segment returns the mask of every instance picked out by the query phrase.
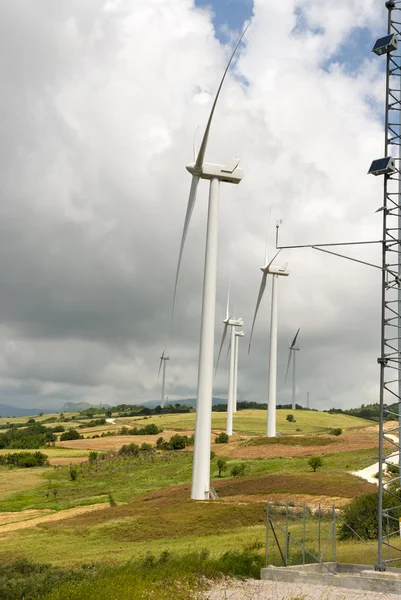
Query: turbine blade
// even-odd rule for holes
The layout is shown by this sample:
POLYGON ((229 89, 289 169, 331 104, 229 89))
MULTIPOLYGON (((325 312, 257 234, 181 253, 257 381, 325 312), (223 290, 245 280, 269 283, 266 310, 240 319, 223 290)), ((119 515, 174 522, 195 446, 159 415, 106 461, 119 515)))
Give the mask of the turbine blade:
POLYGON ((267 273, 263 273, 262 279, 260 287, 256 305, 253 321, 251 331, 248 349, 248 355, 250 352, 251 344, 254 327, 259 308, 262 299, 266 286, 267 277, 267 273))
POLYGON ((200 178, 201 177, 193 175, 192 179, 189 196, 182 235, 176 274, 173 298, 172 312, 171 327, 171 338, 172 336, 173 322, 177 288, 180 268, 182 259, 183 251, 189 226, 190 221, 194 207, 196 199, 197 188, 200 178))
POLYGON ((300 329, 299 327, 298 330, 293 340, 290 348, 293 349, 296 343, 296 342, 300 329))
POLYGON ((285 382, 286 384, 288 374, 291 361, 292 355, 292 349, 290 348, 288 361, 287 366, 285 378, 285 382))
POLYGON ((216 364, 215 370, 215 374, 216 374, 218 367, 219 361, 224 343, 226 338, 228 327, 229 326, 225 324, 224 327, 223 334, 219 351, 216 364))
POLYGON ((221 80, 215 97, 209 117, 199 151, 197 158, 195 162, 195 168, 202 168, 203 163, 209 135, 211 125, 214 113, 219 96, 221 90, 228 71, 238 48, 249 26, 249 23, 244 30, 237 43, 232 53, 221 80))
POLYGON ((163 357, 160 358, 160 363, 158 373, 157 382, 158 384, 161 369, 162 367, 163 357))
POLYGON ((281 249, 278 250, 278 251, 270 262, 269 261, 268 267, 270 267, 270 266, 281 251, 281 249))
POLYGON ((229 284, 227 300, 226 311, 226 319, 227 321, 230 317, 229 316, 230 313, 229 312, 230 291, 231 284, 229 284))
POLYGON ((229 355, 230 354, 231 346, 231 338, 230 336, 230 341, 228 347, 227 353, 226 355, 225 368, 227 368, 227 364, 229 355))

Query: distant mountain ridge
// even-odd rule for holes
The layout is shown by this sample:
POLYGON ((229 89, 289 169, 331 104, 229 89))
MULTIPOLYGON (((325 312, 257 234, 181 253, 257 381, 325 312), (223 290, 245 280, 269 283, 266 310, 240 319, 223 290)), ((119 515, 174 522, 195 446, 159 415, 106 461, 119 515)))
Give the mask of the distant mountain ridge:
MULTIPOLYGON (((196 407, 196 398, 190 398, 183 400, 170 400, 164 404, 171 404, 173 405, 178 404, 183 405, 190 406, 194 408, 196 407)), ((159 400, 153 400, 141 403, 139 405, 149 408, 154 408, 161 404, 160 398, 159 400)), ((212 405, 227 404, 227 399, 216 398, 212 398, 212 405)))
POLYGON ((33 416, 37 415, 41 412, 46 413, 54 412, 54 410, 33 408, 20 408, 0 403, 0 417, 14 417, 29 416, 33 416))

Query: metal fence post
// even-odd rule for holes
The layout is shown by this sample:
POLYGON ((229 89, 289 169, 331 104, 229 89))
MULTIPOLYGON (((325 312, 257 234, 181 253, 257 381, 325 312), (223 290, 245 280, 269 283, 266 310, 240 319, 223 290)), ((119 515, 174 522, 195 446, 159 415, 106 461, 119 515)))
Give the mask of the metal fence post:
POLYGON ((266 505, 266 543, 265 562, 265 566, 268 567, 268 554, 269 534, 269 503, 267 500, 266 505))
POLYGON ((335 505, 333 502, 332 511, 332 520, 333 518, 332 525, 332 531, 333 535, 332 544, 333 558, 333 562, 336 562, 336 518, 335 505))
POLYGON ((288 522, 288 499, 287 497, 286 504, 286 526, 285 533, 286 537, 285 542, 285 558, 286 566, 288 565, 289 545, 289 541, 288 522))
POLYGON ((319 563, 321 563, 321 507, 319 502, 318 511, 318 553, 319 563))

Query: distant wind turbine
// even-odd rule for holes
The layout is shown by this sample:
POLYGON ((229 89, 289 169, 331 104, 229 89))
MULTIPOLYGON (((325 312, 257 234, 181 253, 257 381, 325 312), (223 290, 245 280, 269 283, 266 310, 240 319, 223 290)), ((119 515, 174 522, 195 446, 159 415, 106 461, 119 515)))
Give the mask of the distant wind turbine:
POLYGON ((279 276, 288 276, 289 272, 286 265, 282 268, 276 268, 271 266, 273 262, 281 251, 279 250, 275 255, 271 261, 267 264, 267 253, 265 259, 266 266, 260 268, 263 274, 256 305, 251 331, 249 345, 248 353, 250 352, 252 336, 255 323, 261 301, 266 287, 267 277, 268 274, 272 275, 272 295, 271 312, 270 335, 269 381, 268 394, 268 409, 267 432, 267 437, 276 437, 276 393, 277 371, 277 281, 279 276))
POLYGON ((165 390, 166 368, 166 361, 170 360, 170 357, 166 356, 165 353, 166 349, 164 349, 162 354, 160 358, 160 362, 158 374, 158 380, 159 378, 161 369, 163 368, 162 378, 161 399, 161 405, 162 409, 164 407, 165 399, 165 390))
POLYGON ((238 365, 239 343, 239 339, 240 337, 244 337, 244 332, 245 331, 241 330, 235 332, 235 356, 234 379, 234 410, 233 408, 234 413, 237 412, 237 402, 238 382, 238 365))
POLYGON ((300 347, 296 347, 296 343, 300 328, 298 328, 297 332, 289 348, 289 355, 286 372, 285 379, 286 383, 290 364, 292 359, 293 363, 292 386, 292 409, 296 411, 296 351, 300 351, 300 347))
POLYGON ((227 335, 228 327, 231 328, 230 352, 229 375, 227 410, 227 415, 226 434, 230 436, 233 434, 233 417, 235 398, 235 328, 244 326, 242 319, 235 319, 233 314, 230 316, 229 306, 230 294, 230 290, 229 290, 227 299, 226 316, 223 321, 224 325, 223 333, 220 347, 216 365, 216 372, 223 346, 227 335))
POLYGON ((192 179, 179 253, 174 290, 172 316, 174 311, 178 280, 183 251, 190 221, 196 198, 197 187, 200 179, 206 179, 210 181, 204 277, 200 344, 199 355, 198 390, 196 412, 195 437, 191 494, 191 498, 200 500, 209 499, 210 485, 210 464, 211 418, 214 356, 214 339, 217 263, 218 237, 219 188, 221 182, 239 184, 243 176, 243 170, 238 167, 240 160, 234 159, 229 165, 212 164, 204 161, 212 120, 222 86, 235 54, 248 27, 246 27, 233 51, 223 75, 215 97, 198 154, 194 163, 189 164, 186 168, 192 174, 192 179))

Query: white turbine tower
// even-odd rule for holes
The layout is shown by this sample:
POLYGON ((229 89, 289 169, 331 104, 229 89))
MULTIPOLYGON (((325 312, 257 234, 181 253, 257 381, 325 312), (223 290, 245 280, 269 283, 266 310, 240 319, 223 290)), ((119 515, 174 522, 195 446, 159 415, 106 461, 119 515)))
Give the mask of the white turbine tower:
POLYGON ((277 371, 277 281, 279 276, 288 276, 287 265, 280 269, 271 266, 273 262, 280 252, 280 249, 268 264, 266 255, 266 266, 260 268, 263 274, 256 305, 251 332, 248 352, 250 351, 252 336, 255 323, 260 304, 266 287, 267 275, 272 275, 272 294, 271 313, 270 336, 269 382, 268 391, 268 409, 267 432, 267 437, 276 437, 276 393, 277 371))
POLYGON ((166 356, 165 353, 165 348, 160 358, 160 362, 158 374, 158 380, 160 375, 160 371, 163 365, 162 381, 161 396, 161 405, 162 409, 164 407, 165 399, 165 390, 166 368, 166 361, 170 360, 170 357, 166 356))
POLYGON ((235 332, 235 355, 234 378, 234 410, 233 408, 234 413, 237 412, 237 401, 238 381, 238 363, 239 343, 239 339, 240 337, 244 337, 244 332, 245 331, 241 330, 235 332))
POLYGON ((289 348, 289 355, 286 372, 285 379, 286 383, 290 364, 292 359, 293 363, 292 384, 292 409, 296 411, 296 351, 300 351, 300 348, 295 346, 300 329, 299 327, 298 330, 289 348))
POLYGON ((233 314, 230 317, 229 304, 230 291, 228 294, 226 310, 226 317, 223 321, 224 325, 223 333, 220 347, 216 365, 216 372, 217 369, 221 353, 227 334, 228 327, 231 328, 230 352, 229 375, 227 410, 227 417, 226 434, 230 436, 233 434, 233 417, 235 398, 235 328, 244 326, 242 319, 235 319, 233 314))
POLYGON ((177 268, 173 301, 173 315, 180 266, 189 225, 195 202, 198 184, 200 179, 210 180, 206 243, 200 344, 199 355, 198 386, 196 413, 194 454, 192 479, 191 498, 200 500, 209 499, 210 479, 210 465, 211 421, 213 379, 215 311, 217 266, 219 193, 220 182, 239 184, 243 176, 243 170, 238 168, 239 160, 234 160, 228 165, 206 163, 204 159, 211 125, 218 98, 227 73, 239 45, 247 29, 246 28, 240 38, 230 58, 220 83, 209 117, 196 161, 185 168, 192 174, 192 180, 182 235, 177 268))

